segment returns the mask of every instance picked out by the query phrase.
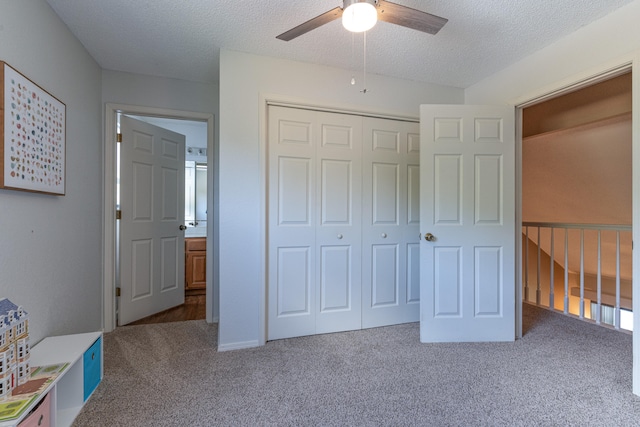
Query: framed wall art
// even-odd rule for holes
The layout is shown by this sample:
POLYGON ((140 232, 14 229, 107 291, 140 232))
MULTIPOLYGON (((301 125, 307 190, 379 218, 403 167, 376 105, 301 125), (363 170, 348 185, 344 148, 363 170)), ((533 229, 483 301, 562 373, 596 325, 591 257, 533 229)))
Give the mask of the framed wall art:
POLYGON ((66 106, 46 91, 4 62, 0 61, 0 145, 0 188, 60 195, 65 195, 66 153, 66 106))

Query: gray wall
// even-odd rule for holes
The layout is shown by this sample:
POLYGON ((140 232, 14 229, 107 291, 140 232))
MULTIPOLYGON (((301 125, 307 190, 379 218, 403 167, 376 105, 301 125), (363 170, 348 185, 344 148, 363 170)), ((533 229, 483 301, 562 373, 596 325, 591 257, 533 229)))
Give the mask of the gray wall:
POLYGON ((219 88, 217 84, 202 83, 144 75, 104 70, 102 76, 102 102, 107 102, 149 107, 214 114, 216 119, 216 130, 218 126, 218 104, 219 88))
POLYGON ((43 195, 11 190, 0 190, 0 296, 24 306, 29 313, 32 345, 46 336, 100 330, 102 326, 102 192, 101 69, 43 0, 2 0, 0 4, 0 59, 6 62, 66 104, 66 196, 43 195))

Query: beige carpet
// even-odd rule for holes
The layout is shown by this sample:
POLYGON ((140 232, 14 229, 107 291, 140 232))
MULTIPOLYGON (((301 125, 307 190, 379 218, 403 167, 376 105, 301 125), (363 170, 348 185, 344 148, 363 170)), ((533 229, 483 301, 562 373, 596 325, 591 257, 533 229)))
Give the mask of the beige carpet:
POLYGON ((122 327, 104 337, 105 376, 103 381, 76 420, 75 426, 404 426, 640 426, 640 399, 632 394, 632 339, 630 335, 603 328, 531 306, 524 305, 525 337, 513 343, 451 344, 420 344, 418 323, 358 331, 274 341, 261 348, 220 353, 216 351, 216 327, 201 321, 122 327))

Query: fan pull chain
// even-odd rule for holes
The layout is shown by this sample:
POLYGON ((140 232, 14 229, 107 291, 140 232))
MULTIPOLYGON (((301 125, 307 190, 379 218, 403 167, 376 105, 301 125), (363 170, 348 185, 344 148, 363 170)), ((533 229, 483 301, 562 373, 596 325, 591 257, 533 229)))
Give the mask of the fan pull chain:
POLYGON ((363 48, 364 52, 363 53, 363 89, 360 91, 365 94, 367 93, 366 69, 367 61, 366 62, 367 41, 366 43, 367 37, 367 31, 365 31, 363 41, 364 39, 363 48))
POLYGON ((352 58, 352 70, 353 70, 350 83, 351 85, 355 85, 356 84, 355 73, 355 63, 356 65, 355 56, 355 33, 351 32, 352 38, 352 44, 351 48, 352 52, 351 54, 352 58))

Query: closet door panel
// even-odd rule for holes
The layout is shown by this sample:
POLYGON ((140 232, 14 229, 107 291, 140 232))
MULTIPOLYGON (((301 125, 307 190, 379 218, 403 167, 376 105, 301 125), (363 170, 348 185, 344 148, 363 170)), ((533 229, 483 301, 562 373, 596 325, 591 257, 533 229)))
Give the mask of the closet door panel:
POLYGON ((355 116, 280 107, 269 107, 269 130, 268 153, 269 162, 268 207, 268 339, 273 339, 361 328, 361 173, 362 118, 355 116))
POLYGON ((349 225, 352 221, 353 199, 353 175, 352 171, 353 167, 352 161, 348 160, 324 159, 321 162, 321 180, 322 184, 321 195, 321 221, 322 225, 349 225))
MULTIPOLYGON (((404 265, 406 272, 406 281, 404 285, 406 288, 406 305, 418 306, 417 310, 419 311, 420 297, 420 264, 419 260, 420 248, 420 240, 421 236, 419 231, 420 217, 420 166, 418 162, 419 152, 419 135, 412 133, 408 133, 408 139, 409 143, 408 150, 407 181, 407 213, 406 224, 403 234, 403 240, 406 247, 406 257, 404 265)), ((409 310, 416 310, 415 306, 409 310)))
POLYGON ((420 304, 420 271, 419 267, 420 259, 420 247, 419 243, 407 243, 407 258, 406 263, 407 281, 406 285, 407 289, 406 296, 406 304, 420 304))
POLYGON ((372 162, 371 167, 371 189, 372 193, 371 204, 372 225, 377 225, 382 227, 386 225, 397 226, 399 220, 398 216, 400 209, 399 205, 400 191, 400 176, 399 165, 395 163, 372 162))
POLYGON ((362 315, 363 327, 373 327, 419 321, 419 245, 419 124, 385 119, 365 118, 363 122, 363 233, 363 310, 362 315))
POLYGON ((316 112, 316 118, 319 142, 316 152, 316 163, 318 167, 318 204, 319 219, 316 229, 316 244, 318 248, 316 287, 318 305, 316 323, 316 333, 322 333, 361 329, 361 208, 362 174, 361 165, 362 117, 344 114, 316 112))
POLYGON ((267 338, 272 339, 315 334, 316 298, 314 285, 317 251, 315 244, 316 202, 316 178, 314 124, 313 112, 277 107, 270 107, 268 120, 268 255, 267 262, 268 274, 267 293, 268 299, 267 338))
POLYGON ((313 159, 307 158, 300 158, 280 156, 277 160, 278 176, 277 174, 278 186, 277 190, 278 210, 278 226, 311 226, 311 205, 312 199, 311 184, 311 172, 313 159))
POLYGON ((319 309, 321 313, 330 313, 340 311, 351 310, 353 304, 352 293, 353 284, 351 278, 351 251, 349 246, 324 246, 321 248, 320 261, 320 305, 319 309))
POLYGON ((307 316, 311 314, 311 277, 310 272, 312 248, 303 246, 299 247, 279 247, 277 257, 278 272, 277 283, 277 317, 307 316))
POLYGON ((398 261, 399 249, 397 245, 392 244, 390 245, 373 245, 371 249, 372 261, 371 306, 377 308, 382 307, 395 306, 398 304, 399 290, 398 286, 399 270, 398 261))

